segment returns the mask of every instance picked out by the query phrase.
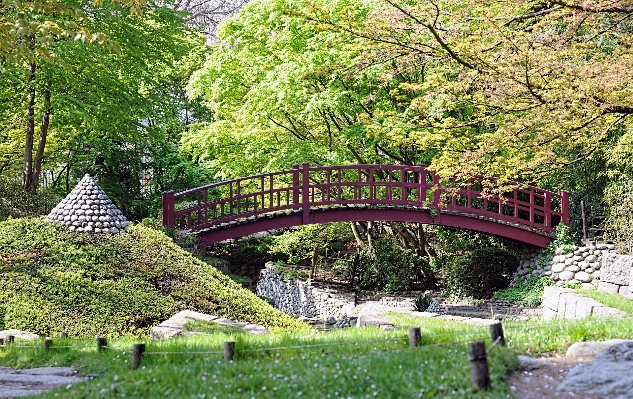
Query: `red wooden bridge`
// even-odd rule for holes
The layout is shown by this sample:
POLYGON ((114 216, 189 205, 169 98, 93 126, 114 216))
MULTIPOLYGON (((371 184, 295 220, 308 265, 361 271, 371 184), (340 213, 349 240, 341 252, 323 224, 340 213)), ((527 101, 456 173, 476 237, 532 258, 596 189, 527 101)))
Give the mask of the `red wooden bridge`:
POLYGON ((394 221, 423 223, 461 228, 485 233, 545 248, 551 240, 556 224, 569 224, 569 197, 567 192, 556 193, 531 186, 516 188, 500 196, 482 194, 483 186, 496 184, 495 178, 473 178, 459 185, 455 182, 448 186, 440 183, 439 177, 425 166, 381 165, 356 165, 311 167, 306 162, 302 166, 296 165, 290 170, 257 175, 215 183, 178 193, 171 191, 162 194, 163 226, 184 230, 199 236, 201 245, 207 245, 229 239, 269 230, 308 224, 342 221, 394 221))

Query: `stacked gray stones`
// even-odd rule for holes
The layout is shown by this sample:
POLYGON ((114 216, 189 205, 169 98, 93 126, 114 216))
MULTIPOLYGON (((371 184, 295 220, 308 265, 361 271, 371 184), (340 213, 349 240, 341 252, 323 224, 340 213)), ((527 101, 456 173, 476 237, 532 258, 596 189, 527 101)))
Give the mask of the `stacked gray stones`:
POLYGON ((596 245, 581 247, 573 246, 570 252, 563 254, 558 254, 550 261, 539 264, 540 250, 536 249, 528 250, 524 256, 520 266, 515 277, 515 281, 527 277, 531 274, 535 274, 541 276, 549 276, 555 281, 557 285, 572 284, 580 282, 586 288, 597 286, 600 279, 600 272, 602 265, 603 257, 608 254, 616 254, 615 245, 611 244, 598 244, 596 245))
POLYGON ((58 222, 67 227, 70 231, 94 233, 117 233, 121 231, 126 231, 130 223, 116 206, 112 202, 105 193, 96 183, 93 178, 86 174, 68 196, 57 205, 49 214, 47 219, 58 222))
POLYGON ((285 313, 293 315, 299 318, 312 318, 324 320, 334 323, 345 319, 352 315, 355 305, 355 297, 351 294, 340 293, 335 289, 324 286, 314 286, 302 281, 292 278, 285 281, 282 276, 282 272, 268 262, 265 269, 261 270, 256 290, 257 295, 273 299, 275 308, 285 313))

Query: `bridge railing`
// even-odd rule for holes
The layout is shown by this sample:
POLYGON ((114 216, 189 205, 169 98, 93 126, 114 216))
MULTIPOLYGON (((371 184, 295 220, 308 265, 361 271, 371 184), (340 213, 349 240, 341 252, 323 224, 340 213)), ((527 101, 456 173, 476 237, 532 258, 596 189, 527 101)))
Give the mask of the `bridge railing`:
POLYGON ((495 184, 494 178, 472 178, 464 184, 458 184, 456 180, 450 185, 441 184, 439 177, 425 166, 387 165, 353 165, 312 167, 305 162, 302 166, 296 165, 290 170, 256 175, 212 184, 178 193, 170 192, 163 193, 163 225, 170 227, 195 231, 218 224, 280 211, 291 211, 303 213, 304 224, 308 222, 310 208, 365 204, 421 207, 435 210, 435 218, 441 218, 442 211, 446 211, 479 215, 542 229, 551 234, 557 223, 569 223, 568 202, 568 192, 556 193, 531 186, 516 188, 500 196, 487 194, 483 189, 485 184, 495 184))

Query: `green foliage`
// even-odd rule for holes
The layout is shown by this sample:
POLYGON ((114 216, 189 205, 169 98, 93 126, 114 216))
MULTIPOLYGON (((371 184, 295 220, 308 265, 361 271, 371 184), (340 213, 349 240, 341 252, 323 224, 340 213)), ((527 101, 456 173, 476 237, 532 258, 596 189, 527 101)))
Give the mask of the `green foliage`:
POLYGON ((509 286, 513 274, 516 270, 519 260, 512 252, 499 248, 482 248, 467 253, 453 259, 447 268, 444 278, 445 290, 448 295, 459 297, 490 298, 494 292, 509 286))
POLYGON ((567 253, 571 251, 578 240, 576 236, 572 234, 570 227, 569 227, 561 223, 556 226, 556 229, 554 235, 554 239, 550 242, 546 248, 542 250, 538 260, 538 265, 542 267, 552 260, 554 255, 557 251, 561 253, 567 253))
POLYGON ((0 177, 0 221, 4 220, 10 217, 15 218, 29 217, 47 215, 63 198, 51 189, 41 189, 36 193, 26 193, 22 188, 21 184, 14 180, 0 177))
POLYGON ((416 295, 413 305, 413 309, 416 311, 422 312, 426 311, 433 301, 434 299, 431 295, 423 293, 416 295))
POLYGON ((294 278, 305 281, 309 277, 307 273, 297 271, 290 266, 284 264, 280 262, 275 262, 274 264, 275 268, 282 272, 282 279, 287 280, 294 278))
POLYGON ((434 280, 427 257, 418 256, 414 251, 407 249, 403 250, 395 246, 388 240, 382 240, 375 243, 376 254, 360 251, 359 264, 356 271, 355 288, 363 290, 379 290, 387 292, 405 291, 415 289, 434 289, 434 280))
POLYGON ((527 278, 517 281, 513 286, 494 292, 493 299, 505 299, 511 302, 531 307, 538 306, 542 303, 543 294, 545 286, 550 286, 554 284, 553 280, 548 277, 541 277, 531 274, 527 278))
POLYGON ((633 186, 629 180, 616 182, 608 186, 605 195, 605 200, 607 207, 607 217, 604 224, 606 230, 604 238, 614 241, 617 245, 618 252, 622 254, 633 254, 633 186))
POLYGON ((93 235, 68 232, 59 225, 39 219, 15 219, 0 223, 0 270, 2 277, 0 284, 0 316, 5 328, 17 328, 48 335, 63 331, 72 336, 93 336, 98 334, 113 337, 129 334, 147 335, 148 329, 182 309, 189 309, 242 321, 254 322, 273 329, 302 329, 304 325, 271 307, 211 266, 186 253, 161 232, 140 226, 132 226, 129 233, 110 235, 93 235))
POLYGON ((311 258, 316 246, 320 256, 324 256, 326 247, 330 253, 338 251, 345 250, 345 245, 354 240, 351 230, 348 223, 336 223, 318 224, 299 226, 294 229, 286 231, 280 235, 272 237, 269 253, 274 256, 281 257, 288 263, 293 264, 306 264, 311 258))

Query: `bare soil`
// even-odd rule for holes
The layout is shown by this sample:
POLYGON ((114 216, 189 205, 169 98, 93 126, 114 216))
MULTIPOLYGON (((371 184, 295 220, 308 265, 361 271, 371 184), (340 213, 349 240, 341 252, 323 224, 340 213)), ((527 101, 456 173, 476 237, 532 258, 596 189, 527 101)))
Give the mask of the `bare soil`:
POLYGON ((555 390, 559 384, 563 382, 569 371, 574 367, 580 364, 586 363, 591 361, 591 359, 579 358, 553 357, 555 358, 545 358, 553 364, 538 369, 527 371, 523 370, 519 370, 509 373, 507 377, 507 382, 517 399, 616 399, 619 395, 609 395, 611 396, 597 395, 586 392, 564 392, 555 390))

